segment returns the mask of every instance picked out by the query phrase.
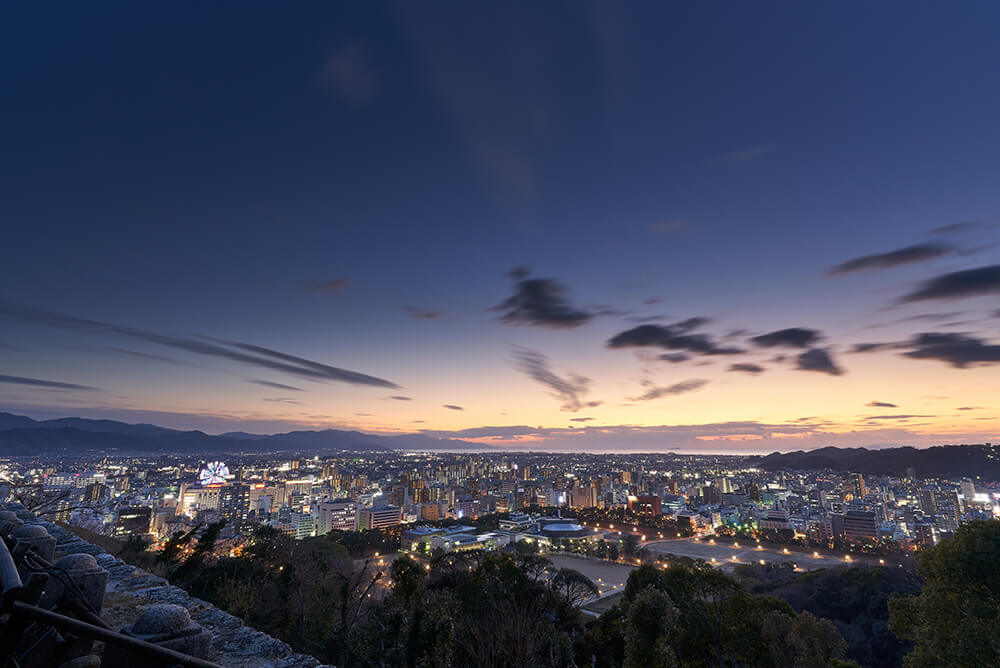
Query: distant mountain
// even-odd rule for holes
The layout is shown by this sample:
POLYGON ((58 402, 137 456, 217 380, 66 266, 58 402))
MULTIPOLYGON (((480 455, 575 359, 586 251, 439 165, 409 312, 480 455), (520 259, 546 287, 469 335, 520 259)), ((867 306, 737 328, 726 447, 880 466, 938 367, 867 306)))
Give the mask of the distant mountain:
POLYGON ((219 435, 209 435, 199 431, 180 431, 147 424, 130 424, 109 420, 94 420, 72 417, 41 421, 7 413, 0 413, 0 455, 17 456, 36 454, 55 455, 59 454, 74 455, 90 452, 169 453, 237 453, 340 450, 359 451, 398 450, 426 450, 449 451, 487 450, 489 446, 455 440, 438 439, 419 434, 387 436, 342 430, 298 431, 268 435, 235 432, 219 435))
POLYGON ((23 416, 0 412, 0 430, 27 428, 34 427, 40 423, 30 418, 23 416))
POLYGON ((753 457, 749 459, 765 470, 819 470, 826 469, 884 475, 905 475, 910 471, 918 477, 974 478, 978 477, 988 480, 1000 480, 1000 445, 956 445, 938 446, 922 449, 903 447, 880 449, 828 447, 810 451, 798 451, 786 453, 773 453, 763 457, 753 457))

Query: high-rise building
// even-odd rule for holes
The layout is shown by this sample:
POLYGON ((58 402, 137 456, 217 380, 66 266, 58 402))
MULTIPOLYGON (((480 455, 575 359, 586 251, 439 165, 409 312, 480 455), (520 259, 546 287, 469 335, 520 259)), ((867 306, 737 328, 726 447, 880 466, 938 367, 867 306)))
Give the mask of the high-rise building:
POLYGON ((182 514, 193 518, 199 510, 218 510, 224 485, 214 485, 204 486, 198 483, 183 483, 180 488, 180 495, 177 506, 177 514, 182 514))
POLYGON ((861 473, 852 474, 854 498, 862 501, 867 495, 867 490, 863 476, 861 473))
POLYGON ((401 524, 402 516, 402 509, 398 507, 389 505, 381 508, 373 507, 364 507, 358 510, 358 529, 361 530, 385 528, 401 524))
POLYGON ((299 540, 313 536, 315 532, 315 519, 311 513, 307 513, 293 512, 291 516, 291 523, 295 533, 294 535, 295 539, 299 540))
POLYGON ((220 513, 231 526, 238 526, 247 521, 250 510, 250 485, 242 483, 234 483, 226 486, 221 489, 219 504, 220 513))
POLYGON ((358 527, 358 504, 348 499, 320 502, 317 506, 317 535, 322 535, 334 530, 349 531, 356 531, 358 527))
POLYGON ((641 516, 649 516, 653 517, 660 516, 662 512, 661 508, 662 502, 660 496, 650 495, 646 495, 636 497, 631 495, 628 499, 628 506, 630 511, 641 516))
POLYGON ((857 511, 850 510, 845 513, 843 518, 844 534, 845 540, 850 543, 856 543, 874 541, 878 540, 878 530, 879 528, 875 512, 857 511))

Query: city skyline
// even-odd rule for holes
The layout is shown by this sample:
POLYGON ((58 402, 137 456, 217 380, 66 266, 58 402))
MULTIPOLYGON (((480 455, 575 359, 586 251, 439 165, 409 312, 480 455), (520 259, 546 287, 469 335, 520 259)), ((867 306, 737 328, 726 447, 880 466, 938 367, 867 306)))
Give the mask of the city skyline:
POLYGON ((834 446, 932 445, 999 441, 1000 306, 999 91, 988 82, 1000 50, 992 36, 999 9, 849 5, 835 14, 805 6, 710 8, 588 5, 570 18, 555 7, 476 8, 474 12, 405 6, 282 8, 255 4, 199 8, 197 21, 142 7, 49 10, 26 6, 3 9, 0 120, 8 130, 0 173, 6 253, 0 267, 0 410, 40 418, 81 416, 219 433, 331 428, 455 438, 506 448, 579 451, 772 452, 834 446))

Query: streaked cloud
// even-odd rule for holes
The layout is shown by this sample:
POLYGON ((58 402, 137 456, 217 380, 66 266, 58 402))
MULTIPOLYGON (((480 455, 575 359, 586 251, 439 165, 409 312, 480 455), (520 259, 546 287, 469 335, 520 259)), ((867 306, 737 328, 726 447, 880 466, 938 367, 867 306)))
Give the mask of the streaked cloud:
POLYGON ((667 386, 657 386, 648 381, 642 385, 647 388, 645 392, 639 396, 627 398, 630 401, 648 401, 658 399, 667 396, 674 396, 699 390, 706 385, 709 381, 702 379, 690 379, 667 386))
POLYGON ((516 348, 515 352, 516 368, 549 389, 550 393, 562 403, 561 409, 565 411, 576 412, 588 405, 582 397, 589 392, 591 380, 578 374, 570 372, 563 376, 558 375, 551 367, 550 361, 544 354, 525 348, 516 348))
POLYGON ((98 388, 84 385, 25 377, 5 375, 0 375, 0 383, 37 387, 49 389, 83 391, 102 391, 98 388))
POLYGON ((885 269, 930 260, 952 252, 956 249, 946 245, 934 243, 927 243, 914 245, 888 252, 863 256, 846 261, 834 266, 827 271, 827 275, 836 275, 868 270, 885 269))
POLYGON ((926 281, 916 290, 906 295, 899 300, 902 304, 927 300, 943 300, 967 298, 1000 294, 1000 265, 992 265, 974 269, 952 272, 935 277, 926 281))
POLYGON ((284 373, 319 382, 335 382, 398 389, 398 385, 388 380, 354 371, 332 366, 258 345, 208 338, 197 338, 168 334, 162 334, 140 329, 69 316, 15 303, 0 301, 0 317, 8 317, 62 329, 123 336, 199 355, 224 359, 284 373))

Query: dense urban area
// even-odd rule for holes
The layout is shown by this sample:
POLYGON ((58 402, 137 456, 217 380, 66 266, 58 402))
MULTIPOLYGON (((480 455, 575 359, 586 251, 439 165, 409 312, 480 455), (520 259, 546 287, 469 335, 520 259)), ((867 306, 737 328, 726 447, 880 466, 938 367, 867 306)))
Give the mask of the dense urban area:
MULTIPOLYGON (((751 650, 746 642, 691 627, 691 617, 708 590, 720 605, 741 591, 740 605, 762 605, 756 632, 764 659, 742 658, 744 665, 783 665, 781 658, 828 666, 848 659, 862 665, 899 665, 906 652, 916 662, 917 614, 890 622, 890 599, 919 601, 918 559, 963 540, 963 531, 997 532, 1000 492, 997 481, 883 476, 842 471, 765 470, 757 457, 645 454, 342 452, 321 455, 255 454, 208 461, 192 457, 109 456, 3 460, 4 496, 243 618, 304 652, 341 665, 379 665, 371 657, 403 652, 399 665, 467 660, 482 665, 523 665, 564 665, 652 665, 697 664, 751 650), (501 583, 503 606, 513 605, 514 589, 530 599, 544 588, 555 608, 502 613, 537 620, 538 629, 509 629, 510 634, 542 634, 502 660, 503 632, 485 645, 454 630, 419 629, 420 624, 445 624, 438 606, 451 606, 447 625, 473 626, 476 614, 455 611, 493 594, 483 579, 512 577, 505 564, 527 581, 501 583), (794 615, 795 642, 768 626, 766 612, 794 615), (678 599, 677 583, 653 585, 671 569, 689 576, 687 605, 678 599), (628 616, 654 617, 645 641, 629 640, 628 616), (664 634, 672 639, 660 659, 642 658, 646 642, 664 634), (427 593, 435 580, 455 589, 449 604, 427 593), (475 597, 456 578, 459 571, 478 582, 475 597), (663 630, 678 621, 670 615, 683 615, 684 638, 663 630), (427 606, 413 619, 413 606, 427 606), (376 630, 398 627, 390 636, 376 630)), ((491 619, 490 629, 514 622, 491 619)))

